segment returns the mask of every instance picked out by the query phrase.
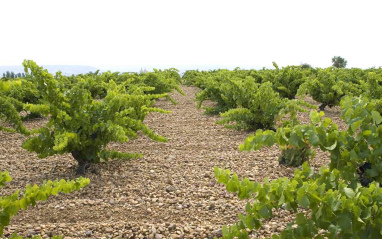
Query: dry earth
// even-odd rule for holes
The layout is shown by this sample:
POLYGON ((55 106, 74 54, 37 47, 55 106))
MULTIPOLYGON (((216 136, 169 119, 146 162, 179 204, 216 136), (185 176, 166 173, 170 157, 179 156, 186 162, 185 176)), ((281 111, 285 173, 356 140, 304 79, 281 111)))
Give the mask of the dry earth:
MULTIPOLYGON (((161 100, 156 103, 157 107, 173 111, 169 114, 152 113, 145 121, 154 131, 168 138, 168 143, 157 143, 143 136, 124 144, 116 143, 109 146, 114 149, 125 152, 143 152, 143 157, 137 160, 125 161, 113 161, 92 166, 85 176, 91 179, 91 183, 81 191, 52 197, 48 200, 15 216, 5 231, 5 237, 14 232, 27 236, 40 234, 44 239, 54 235, 62 235, 66 238, 211 238, 220 234, 222 225, 236 223, 238 213, 243 212, 246 202, 238 200, 234 194, 227 193, 224 186, 217 184, 213 172, 214 166, 231 169, 241 177, 248 177, 253 180, 261 181, 264 177, 275 178, 292 175, 294 169, 278 165, 279 151, 277 147, 268 148, 255 152, 239 152, 238 147, 251 132, 229 130, 213 122, 219 117, 203 115, 203 110, 196 110, 194 96, 198 89, 194 87, 182 87, 187 96, 176 93, 172 94, 179 105, 172 105, 169 101, 161 100)), ((24 137, 18 134, 0 132, 0 171, 8 170, 13 178, 12 182, 1 190, 1 195, 6 195, 28 184, 41 184, 43 180, 61 178, 74 180, 76 163, 70 155, 62 155, 41 159, 21 148, 24 137)), ((260 230, 252 233, 252 238, 262 238, 280 230, 294 217, 287 210, 275 211, 276 216, 260 230)), ((328 163, 328 156, 319 151, 316 157, 310 164, 316 168, 328 163)), ((339 107, 327 110, 327 115, 343 126, 339 119, 339 107)), ((45 124, 46 120, 34 120, 26 123, 30 129, 45 124)), ((307 114, 301 114, 302 120, 307 121, 307 114)))

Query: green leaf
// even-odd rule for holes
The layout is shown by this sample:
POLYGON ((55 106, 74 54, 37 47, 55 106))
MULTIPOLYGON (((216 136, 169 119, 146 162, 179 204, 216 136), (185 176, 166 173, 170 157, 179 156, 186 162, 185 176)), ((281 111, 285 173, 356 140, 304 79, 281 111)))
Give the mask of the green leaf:
POLYGON ((310 202, 307 196, 305 195, 299 200, 299 204, 304 207, 307 208, 309 207, 310 203, 310 202))
POLYGON ((26 198, 22 198, 20 201, 20 205, 21 209, 26 210, 28 206, 27 199, 26 198))
POLYGON ((354 198, 355 194, 354 190, 350 188, 344 188, 344 192, 347 197, 350 198, 354 198))
POLYGON ((324 146, 324 148, 330 151, 335 149, 337 145, 337 141, 336 141, 330 146, 324 146))
POLYGON ((357 128, 358 129, 362 122, 362 120, 359 120, 351 124, 351 130, 354 132, 356 132, 357 128))
POLYGON ((290 136, 289 141, 290 144, 295 146, 299 147, 301 143, 301 139, 294 133, 293 132, 290 136))
POLYGON ((0 225, 5 225, 5 226, 9 225, 10 221, 10 216, 9 214, 5 214, 4 211, 1 215, 0 213, 0 225))
POLYGON ((270 218, 271 214, 271 212, 267 206, 265 205, 264 204, 258 212, 261 217, 265 219, 270 218))
POLYGON ((372 117, 376 124, 380 124, 382 121, 382 117, 380 113, 376 111, 372 111, 371 113, 372 117))
POLYGON ((374 150, 373 149, 373 154, 378 157, 382 156, 382 144, 380 147, 374 150))
POLYGON ((309 143, 314 146, 318 146, 319 142, 319 138, 315 132, 311 132, 309 135, 309 143))
POLYGON ((370 130, 366 130, 361 133, 365 136, 370 136, 372 133, 372 131, 370 130))
POLYGON ((239 189, 239 182, 238 177, 235 173, 230 180, 228 182, 226 186, 227 190, 230 192, 237 192, 239 189))
POLYGON ((349 213, 343 213, 338 216, 338 225, 341 227, 342 231, 346 231, 351 229, 352 225, 352 215, 349 213))
POLYGON ((296 222, 298 225, 305 224, 307 220, 306 219, 303 213, 300 213, 296 214, 296 222))

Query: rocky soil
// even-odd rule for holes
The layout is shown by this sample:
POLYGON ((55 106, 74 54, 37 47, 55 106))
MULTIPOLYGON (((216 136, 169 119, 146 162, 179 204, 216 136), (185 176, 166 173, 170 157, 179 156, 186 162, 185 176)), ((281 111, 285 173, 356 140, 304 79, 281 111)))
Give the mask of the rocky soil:
MULTIPOLYGON (((126 161, 113 161, 92 166, 85 175, 92 181, 87 187, 78 192, 53 196, 48 200, 15 216, 5 231, 5 237, 15 232, 25 236, 40 235, 44 238, 49 238, 53 235, 61 235, 65 238, 210 238, 221 235, 221 226, 237 222, 237 214, 244 212, 246 201, 241 201, 233 194, 227 193, 224 186, 217 184, 213 171, 214 166, 230 169, 241 177, 248 177, 252 180, 261 181, 266 177, 273 179, 293 174, 294 169, 278 165, 279 151, 277 147, 266 148, 256 152, 239 152, 238 147, 251 132, 230 130, 214 123, 219 117, 204 115, 202 109, 198 110, 195 106, 194 96, 198 89, 194 87, 182 87, 187 96, 174 93, 173 96, 179 105, 172 105, 169 101, 161 100, 156 103, 157 107, 173 111, 169 114, 152 113, 145 121, 155 132, 168 138, 168 143, 157 143, 143 136, 124 144, 117 143, 109 144, 110 148, 124 152, 139 152, 144 155, 141 159, 126 161)), ((40 159, 36 155, 21 148, 24 137, 18 134, 0 132, 0 171, 8 170, 14 180, 1 190, 0 195, 6 195, 17 189, 24 188, 26 184, 40 184, 45 180, 58 178, 75 179, 76 161, 69 155, 61 155, 40 159)), ((285 210, 275 211, 276 217, 265 223, 263 229, 252 233, 252 238, 263 238, 281 230, 293 218, 293 214, 285 210)), ((321 151, 310 164, 316 168, 328 163, 328 156, 321 151)), ((339 119, 339 107, 326 110, 327 115, 343 126, 339 119)), ((25 123, 30 129, 47 122, 40 119, 25 123)), ((301 114, 302 120, 307 121, 307 114, 301 114)))

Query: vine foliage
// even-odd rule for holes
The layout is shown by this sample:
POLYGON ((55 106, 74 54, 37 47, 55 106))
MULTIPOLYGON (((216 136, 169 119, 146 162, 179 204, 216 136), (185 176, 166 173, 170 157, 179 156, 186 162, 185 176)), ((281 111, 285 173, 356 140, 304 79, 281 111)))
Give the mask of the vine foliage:
MULTIPOLYGON (((35 206, 38 201, 44 201, 48 199, 52 195, 56 195, 61 192, 64 193, 69 193, 73 191, 77 191, 86 186, 90 183, 89 179, 80 177, 79 179, 67 181, 62 179, 61 180, 49 181, 44 182, 41 186, 33 185, 27 185, 25 189, 22 194, 19 189, 10 195, 0 197, 0 237, 2 237, 5 226, 9 225, 11 217, 17 214, 21 209, 26 210, 30 206, 35 206)), ((12 179, 7 171, 3 172, 0 172, 0 188, 5 186, 8 181, 9 183, 12 179)), ((21 238, 20 236, 14 235, 10 238, 21 238)))

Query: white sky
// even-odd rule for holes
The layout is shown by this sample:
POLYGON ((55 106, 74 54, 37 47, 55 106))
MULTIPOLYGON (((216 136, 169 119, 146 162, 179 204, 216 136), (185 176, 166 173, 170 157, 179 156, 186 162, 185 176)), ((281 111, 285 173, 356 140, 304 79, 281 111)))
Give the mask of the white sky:
POLYGON ((125 1, 111 0, 106 1, 86 0, 0 0, 0 65, 20 65, 24 59, 31 59, 42 65, 63 65, 116 66, 141 66, 174 67, 211 65, 215 66, 248 68, 270 66, 274 60, 279 66, 298 65, 305 62, 317 67, 326 67, 331 65, 331 57, 342 56, 348 61, 348 67, 359 67, 364 68, 382 66, 382 1, 322 0, 318 1, 304 0, 231 1, 217 0, 192 1, 146 0, 125 1))

